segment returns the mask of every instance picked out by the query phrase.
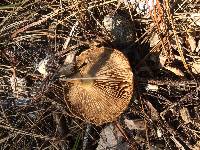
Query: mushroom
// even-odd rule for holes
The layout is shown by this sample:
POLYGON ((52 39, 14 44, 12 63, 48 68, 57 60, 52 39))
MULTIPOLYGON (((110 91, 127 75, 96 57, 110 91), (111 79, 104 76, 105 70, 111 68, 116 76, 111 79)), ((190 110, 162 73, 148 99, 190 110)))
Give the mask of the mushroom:
POLYGON ((102 47, 100 48, 95 47, 87 50, 83 52, 77 57, 76 64, 78 68, 78 72, 73 76, 72 80, 66 80, 65 85, 67 87, 65 93, 65 100, 68 107, 74 115, 88 122, 98 125, 109 122, 115 121, 120 114, 126 109, 129 103, 133 93, 133 74, 131 68, 127 59, 119 50, 102 47))

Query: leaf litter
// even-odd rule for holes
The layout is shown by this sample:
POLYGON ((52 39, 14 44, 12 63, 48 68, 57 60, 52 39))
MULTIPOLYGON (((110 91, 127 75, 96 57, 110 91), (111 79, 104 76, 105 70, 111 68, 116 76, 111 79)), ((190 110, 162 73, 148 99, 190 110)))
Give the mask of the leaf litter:
POLYGON ((84 1, 78 0, 67 1, 47 0, 42 1, 34 0, 19 0, 15 1, 5 0, 0 2, 0 103, 0 149, 114 149, 174 149, 187 149, 196 150, 200 149, 200 127, 199 82, 200 58, 199 54, 200 44, 200 21, 199 16, 200 4, 199 0, 186 1, 182 0, 176 1, 144 0, 104 0, 94 1, 88 0, 84 1), (61 82, 76 80, 73 75, 80 69, 76 65, 77 58, 83 51, 96 47, 106 47, 119 50, 128 58, 134 77, 134 93, 125 111, 112 122, 97 126, 80 117, 73 114, 71 108, 66 105, 67 100, 64 95, 69 87, 63 87, 61 82))

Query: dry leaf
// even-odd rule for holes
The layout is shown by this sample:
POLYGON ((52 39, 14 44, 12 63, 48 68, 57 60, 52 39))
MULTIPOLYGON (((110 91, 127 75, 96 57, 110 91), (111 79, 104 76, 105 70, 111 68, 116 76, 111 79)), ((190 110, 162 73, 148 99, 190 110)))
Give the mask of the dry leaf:
POLYGON ((120 138, 115 132, 114 126, 112 125, 110 125, 106 127, 101 131, 100 135, 100 139, 98 143, 98 148, 97 146, 96 150, 103 150, 107 149, 112 150, 128 150, 129 148, 128 143, 124 142, 123 143, 123 139, 121 135, 120 138))
POLYGON ((178 76, 183 77, 184 75, 184 73, 179 69, 174 67, 168 66, 164 67, 164 68, 172 72, 178 76))
POLYGON ((185 149, 181 143, 173 136, 171 136, 171 139, 176 145, 179 150, 185 150, 185 149))
POLYGON ((199 40, 195 51, 198 53, 200 49, 200 40, 199 40))
POLYGON ((41 61, 40 62, 38 65, 37 71, 38 70, 43 76, 43 77, 47 76, 48 72, 47 74, 47 68, 46 67, 47 63, 49 60, 50 59, 46 58, 41 61))
POLYGON ((190 47, 191 52, 195 52, 196 48, 196 44, 197 46, 196 41, 195 39, 192 35, 188 34, 188 36, 187 41, 190 47))
POLYGON ((158 91, 158 85, 148 84, 147 85, 145 88, 147 91, 158 91))
POLYGON ((180 115, 182 118, 185 124, 188 124, 190 121, 191 123, 191 121, 188 110, 187 108, 183 107, 184 108, 180 109, 180 115))
POLYGON ((132 120, 126 119, 124 120, 125 124, 129 130, 145 130, 145 121, 143 120, 132 120))
POLYGON ((114 147, 117 145, 117 139, 114 134, 114 127, 111 125, 108 126, 101 131, 100 135, 100 139, 98 143, 98 148, 97 146, 96 150, 102 150, 114 147))
POLYGON ((199 74, 200 72, 200 60, 198 61, 197 59, 197 61, 192 63, 191 65, 192 69, 192 72, 195 74, 199 74))
POLYGON ((157 130, 157 135, 159 138, 162 137, 162 133, 160 129, 158 127, 157 130))
POLYGON ((191 150, 200 150, 200 140, 198 141, 197 142, 194 146, 193 147, 192 145, 191 150))
POLYGON ((164 67, 167 59, 168 58, 161 53, 159 56, 159 60, 161 67, 164 67))
POLYGON ((150 42, 150 47, 154 47, 160 40, 159 41, 159 37, 157 33, 152 33, 152 35, 149 40, 150 42))
POLYGON ((13 93, 18 94, 16 95, 20 95, 20 94, 25 92, 26 84, 26 80, 23 78, 16 77, 12 76, 10 79, 11 87, 13 91, 13 93))
POLYGON ((151 119, 156 121, 159 120, 159 115, 157 111, 153 105, 148 101, 146 101, 146 105, 147 105, 150 111, 149 114, 150 112, 151 119))
POLYGON ((66 56, 63 66, 60 68, 59 73, 60 75, 64 75, 67 76, 73 73, 75 69, 75 59, 76 51, 71 51, 73 52, 68 53, 66 56))
POLYGON ((200 13, 191 13, 191 17, 193 21, 192 23, 196 25, 200 26, 200 13))

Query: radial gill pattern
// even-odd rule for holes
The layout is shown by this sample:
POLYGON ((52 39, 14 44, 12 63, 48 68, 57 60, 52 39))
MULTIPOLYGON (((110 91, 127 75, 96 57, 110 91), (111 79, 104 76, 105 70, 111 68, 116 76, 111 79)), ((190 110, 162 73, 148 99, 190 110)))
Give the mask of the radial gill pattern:
POLYGON ((129 103, 133 93, 133 74, 131 68, 127 59, 120 51, 113 49, 103 47, 100 48, 89 49, 81 53, 77 58, 77 67, 80 68, 79 71, 73 78, 78 80, 75 80, 66 82, 68 88, 65 96, 66 102, 69 107, 74 114, 86 121, 99 125, 116 120, 119 115, 126 109, 129 103))

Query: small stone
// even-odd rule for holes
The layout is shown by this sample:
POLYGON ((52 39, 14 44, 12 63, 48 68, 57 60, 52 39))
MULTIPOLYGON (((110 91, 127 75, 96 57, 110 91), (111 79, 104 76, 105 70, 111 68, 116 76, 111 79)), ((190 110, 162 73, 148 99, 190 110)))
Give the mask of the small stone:
POLYGON ((113 42, 115 44, 124 45, 130 42, 135 41, 136 37, 136 33, 134 31, 134 23, 127 19, 128 18, 121 15, 117 14, 113 15, 109 15, 105 16, 103 20, 103 24, 106 30, 112 38, 111 42, 113 42))

